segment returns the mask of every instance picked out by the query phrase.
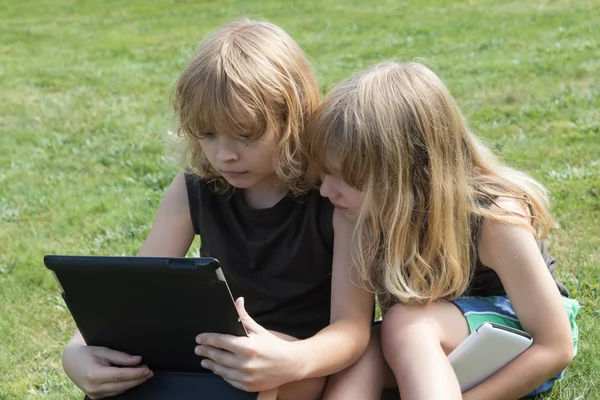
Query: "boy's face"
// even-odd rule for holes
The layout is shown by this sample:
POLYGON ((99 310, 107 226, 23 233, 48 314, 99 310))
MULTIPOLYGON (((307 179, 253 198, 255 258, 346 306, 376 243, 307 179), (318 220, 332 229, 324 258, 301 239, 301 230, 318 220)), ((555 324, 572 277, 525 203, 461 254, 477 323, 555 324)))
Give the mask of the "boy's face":
POLYGON ((360 190, 353 187, 348 184, 340 177, 338 173, 334 172, 330 174, 322 174, 321 178, 322 182, 320 188, 320 193, 323 197, 327 197, 335 207, 337 209, 342 212, 345 217, 352 221, 356 221, 358 217, 362 204, 364 193, 360 190))
POLYGON ((277 140, 274 131, 270 130, 257 140, 252 141, 230 135, 213 133, 205 134, 200 143, 203 151, 211 164, 228 183, 237 188, 244 189, 255 187, 271 187, 280 182, 274 171, 274 153, 277 140))

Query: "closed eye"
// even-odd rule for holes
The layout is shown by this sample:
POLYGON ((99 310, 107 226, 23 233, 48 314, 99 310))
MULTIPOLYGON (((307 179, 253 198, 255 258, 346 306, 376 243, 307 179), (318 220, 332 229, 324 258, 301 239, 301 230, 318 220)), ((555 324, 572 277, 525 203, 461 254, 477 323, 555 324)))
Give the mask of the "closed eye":
POLYGON ((246 142, 251 141, 254 135, 249 133, 243 133, 239 134, 236 134, 236 137, 241 140, 246 142))
POLYGON ((205 132, 197 134, 197 136, 199 139, 203 139, 212 138, 215 136, 213 132, 205 132))

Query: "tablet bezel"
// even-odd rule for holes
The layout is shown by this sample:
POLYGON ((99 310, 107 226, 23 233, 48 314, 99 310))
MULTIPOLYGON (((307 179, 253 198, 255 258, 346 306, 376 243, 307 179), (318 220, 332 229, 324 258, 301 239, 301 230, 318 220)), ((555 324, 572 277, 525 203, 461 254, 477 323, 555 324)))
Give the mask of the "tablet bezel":
POLYGON ((202 358, 194 354, 195 338, 201 332, 215 332, 241 336, 246 334, 218 260, 206 257, 194 258, 159 257, 95 256, 49 255, 44 257, 45 266, 53 272, 64 300, 75 322, 87 344, 106 347, 142 357, 142 363, 157 371, 207 372, 200 364, 202 358))

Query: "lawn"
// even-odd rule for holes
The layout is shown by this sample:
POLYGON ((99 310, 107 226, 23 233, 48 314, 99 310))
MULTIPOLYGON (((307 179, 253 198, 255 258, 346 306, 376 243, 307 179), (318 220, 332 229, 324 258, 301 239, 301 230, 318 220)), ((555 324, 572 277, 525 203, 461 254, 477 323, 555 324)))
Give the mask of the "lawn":
POLYGON ((582 332, 579 353, 563 380, 546 399, 600 399, 600 303, 600 84, 600 9, 596 0, 500 1, 495 0, 394 2, 315 0, 198 2, 182 0, 72 1, 2 0, 0 10, 0 399, 81 399, 81 394, 66 378, 60 366, 61 349, 76 328, 42 259, 46 253, 134 255, 144 240, 160 198, 178 169, 164 146, 173 122, 169 99, 174 82, 198 42, 211 29, 236 16, 264 17, 284 27, 313 59, 323 93, 358 68, 383 59, 424 58, 446 81, 475 130, 509 163, 528 172, 549 188, 560 229, 551 233, 550 248, 559 261, 561 278, 583 306, 578 322, 582 332))

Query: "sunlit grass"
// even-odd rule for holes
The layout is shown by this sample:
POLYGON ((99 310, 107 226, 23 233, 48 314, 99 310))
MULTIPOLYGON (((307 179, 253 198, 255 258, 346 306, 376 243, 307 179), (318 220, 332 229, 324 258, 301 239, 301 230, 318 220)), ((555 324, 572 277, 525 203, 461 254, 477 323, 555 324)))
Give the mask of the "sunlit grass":
POLYGON ((561 230, 553 232, 550 246, 560 265, 559 274, 584 307, 578 319, 581 330, 580 353, 549 399, 600 399, 599 295, 600 291, 600 89, 599 10, 595 1, 432 1, 409 2, 325 1, 282 2, 271 0, 204 3, 183 0, 129 1, 5 1, 0 4, 0 246, 0 399, 81 399, 81 393, 65 378, 60 365, 61 350, 75 327, 42 260, 46 253, 135 255, 146 234, 163 191, 178 169, 165 153, 164 140, 173 123, 169 102, 172 86, 194 47, 209 30, 236 16, 264 17, 282 26, 306 49, 315 63, 323 92, 358 68, 383 59, 423 58, 446 80, 474 129, 508 162, 532 174, 550 189, 561 230))

